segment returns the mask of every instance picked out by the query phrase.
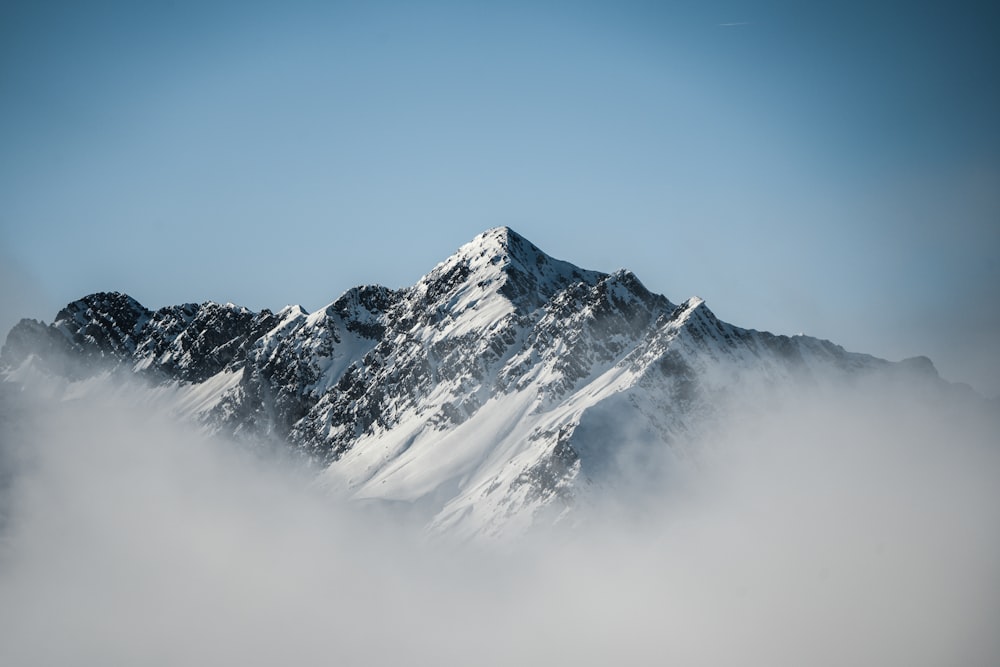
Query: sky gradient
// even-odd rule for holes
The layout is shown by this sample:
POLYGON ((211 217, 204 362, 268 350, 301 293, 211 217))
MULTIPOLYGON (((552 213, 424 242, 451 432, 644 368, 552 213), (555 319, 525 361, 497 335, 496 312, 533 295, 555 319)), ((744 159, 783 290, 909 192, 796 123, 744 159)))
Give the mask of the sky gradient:
POLYGON ((149 308, 189 301, 233 301, 256 309, 298 303, 313 311, 357 283, 407 286, 483 229, 508 224, 552 255, 595 270, 630 269, 650 288, 677 302, 697 293, 722 320, 785 334, 802 332, 891 359, 927 354, 947 380, 967 382, 988 395, 1000 395, 1000 97, 997 11, 988 3, 844 3, 822 8, 775 2, 552 2, 544 3, 374 2, 175 2, 9 2, 0 6, 0 320, 4 332, 23 315, 48 320, 68 301, 98 290, 127 291, 149 308))

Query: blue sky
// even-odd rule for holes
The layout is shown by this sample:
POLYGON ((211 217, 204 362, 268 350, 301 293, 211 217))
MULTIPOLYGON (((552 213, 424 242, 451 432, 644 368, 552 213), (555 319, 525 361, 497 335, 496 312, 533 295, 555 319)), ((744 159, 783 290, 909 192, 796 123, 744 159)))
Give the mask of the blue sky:
POLYGON ((209 299, 275 309, 292 302, 315 310, 357 283, 406 286, 480 231, 508 224, 551 254, 593 269, 631 268, 650 288, 678 301, 697 293, 723 320, 784 333, 805 332, 890 359, 928 354, 945 377, 1000 395, 1000 106, 998 12, 987 3, 883 3, 671 2, 177 2, 10 2, 0 5, 0 321, 5 330, 21 315, 49 320, 60 306, 91 291, 125 290, 150 307, 209 299))

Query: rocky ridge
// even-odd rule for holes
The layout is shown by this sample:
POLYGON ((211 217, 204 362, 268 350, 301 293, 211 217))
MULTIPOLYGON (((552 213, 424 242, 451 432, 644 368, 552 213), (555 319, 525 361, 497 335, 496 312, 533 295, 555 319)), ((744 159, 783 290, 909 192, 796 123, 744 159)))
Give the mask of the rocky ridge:
POLYGON ((554 259, 505 226, 487 231, 460 249, 408 289, 357 286, 314 314, 292 305, 276 313, 208 302, 149 310, 124 293, 98 293, 67 305, 50 325, 25 319, 11 330, 0 356, 8 380, 26 365, 72 381, 109 370, 140 375, 155 385, 176 386, 177 412, 227 435, 283 441, 313 462, 328 485, 359 500, 404 502, 420 509, 432 527, 472 537, 520 533, 537 523, 566 520, 588 492, 614 485, 636 460, 683 466, 687 444, 735 394, 749 395, 775 387, 804 387, 876 373, 917 372, 929 383, 941 383, 927 360, 894 364, 807 336, 786 337, 737 327, 720 321, 698 297, 676 304, 648 290, 631 272, 599 273, 554 259))

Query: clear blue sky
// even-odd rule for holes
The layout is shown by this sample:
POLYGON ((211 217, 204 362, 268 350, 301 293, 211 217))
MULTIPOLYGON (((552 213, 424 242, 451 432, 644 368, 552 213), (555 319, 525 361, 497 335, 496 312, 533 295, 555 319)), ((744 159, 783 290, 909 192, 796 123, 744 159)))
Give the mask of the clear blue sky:
POLYGON ((991 396, 1000 393, 1000 18, 991 3, 777 2, 175 2, 4 2, 0 9, 0 323, 5 330, 20 315, 50 320, 60 305, 94 290, 125 290, 150 307, 208 299, 275 308, 294 302, 315 310, 357 283, 406 286, 488 226, 508 224, 555 256, 595 269, 631 268, 650 288, 678 301, 699 294, 720 317, 735 324, 785 333, 803 332, 892 359, 926 353, 948 379, 968 382, 991 396))

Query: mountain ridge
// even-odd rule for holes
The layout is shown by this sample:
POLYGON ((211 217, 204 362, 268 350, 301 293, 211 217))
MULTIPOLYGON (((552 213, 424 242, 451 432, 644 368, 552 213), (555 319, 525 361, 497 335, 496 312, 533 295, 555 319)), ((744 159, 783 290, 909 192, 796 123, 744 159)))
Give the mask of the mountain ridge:
POLYGON ((314 463, 324 484, 356 499, 409 503, 422 508, 429 526, 473 537, 523 532, 539 521, 571 521, 573 508, 596 490, 612 486, 626 456, 655 457, 669 465, 684 465, 686 443, 705 431, 736 396, 770 395, 782 388, 801 389, 876 375, 906 375, 943 392, 946 385, 926 358, 892 363, 807 336, 787 337, 723 323, 698 296, 678 304, 648 290, 631 271, 596 272, 551 257, 507 226, 483 232, 406 289, 357 286, 311 314, 298 306, 255 312, 235 305, 209 302, 149 310, 124 293, 96 293, 67 305, 50 325, 25 319, 13 328, 0 354, 6 378, 15 381, 26 366, 72 381, 109 367, 175 389, 176 413, 224 435, 282 442, 314 463))

